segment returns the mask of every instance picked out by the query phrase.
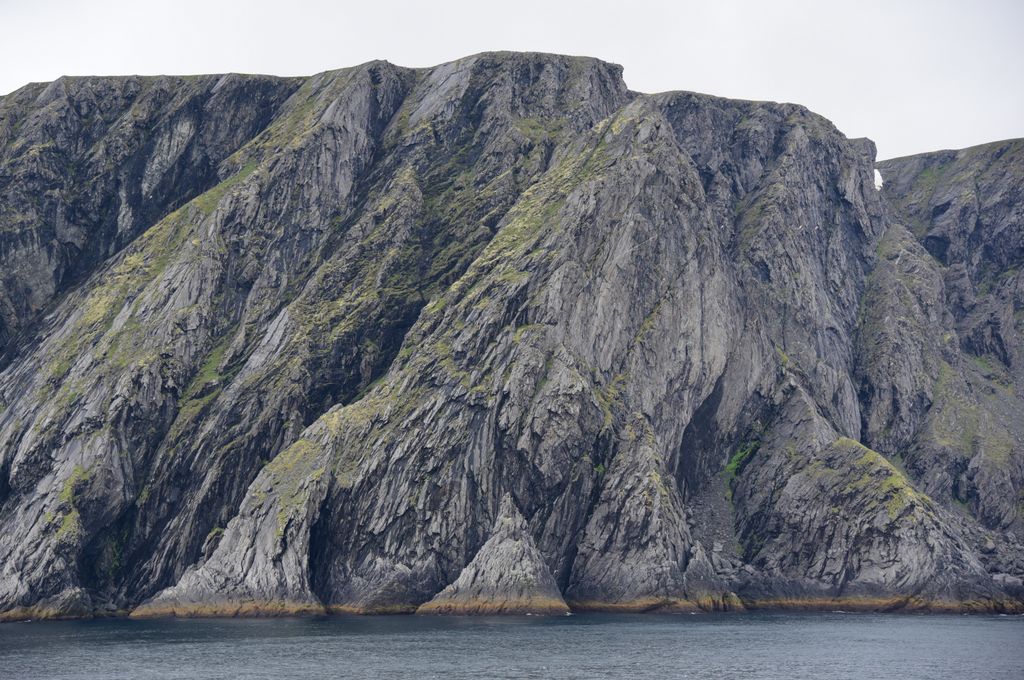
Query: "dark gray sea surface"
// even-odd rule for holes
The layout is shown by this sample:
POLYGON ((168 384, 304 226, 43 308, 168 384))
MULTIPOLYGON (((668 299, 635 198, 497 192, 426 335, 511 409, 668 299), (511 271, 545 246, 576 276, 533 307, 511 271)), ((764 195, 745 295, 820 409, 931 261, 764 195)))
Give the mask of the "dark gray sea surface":
POLYGON ((68 678, 282 679, 291 678, 605 678, 814 679, 1024 679, 1024 616, 982 616, 756 613, 712 615, 579 615, 562 617, 442 618, 408 616, 214 620, 107 620, 0 624, 0 679, 68 678))

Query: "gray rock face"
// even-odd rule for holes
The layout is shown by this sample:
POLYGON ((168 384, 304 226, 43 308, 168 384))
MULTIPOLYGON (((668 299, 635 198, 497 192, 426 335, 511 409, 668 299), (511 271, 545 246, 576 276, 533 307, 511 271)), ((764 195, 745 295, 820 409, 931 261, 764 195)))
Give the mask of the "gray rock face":
MULTIPOLYGON (((954 152, 943 152, 887 161, 879 166, 886 180, 884 189, 901 221, 911 233, 902 238, 915 249, 908 257, 892 252, 901 269, 896 278, 904 280, 903 289, 916 291, 913 311, 904 315, 905 322, 918 327, 911 370, 896 386, 917 383, 893 403, 920 401, 930 408, 917 410, 919 420, 888 444, 894 450, 904 449, 908 470, 920 478, 928 494, 966 505, 985 528, 1020 533, 1022 518, 1021 492, 1024 476, 1018 451, 1024 438, 1024 418, 1016 392, 1022 373, 1024 338, 1021 333, 1021 311, 1024 307, 1020 268, 1024 261, 1024 142, 1013 139, 954 152)), ((881 376, 871 382, 883 385, 890 381, 881 376)), ((905 292, 899 299, 912 300, 905 292)))
POLYGON ((771 606, 1015 610, 1022 608, 1024 486, 1017 314, 1022 308, 1015 249, 1022 208, 1020 142, 883 162, 884 192, 874 189, 874 145, 846 138, 827 121, 796 105, 727 100, 687 93, 642 95, 626 90, 619 67, 590 59, 494 52, 419 71, 377 62, 297 80, 225 77, 139 82, 165 98, 124 95, 133 79, 79 79, 26 88, 0 100, 0 153, 22 171, 0 171, 0 225, 38 245, 69 220, 48 204, 102 206, 74 225, 81 245, 57 266, 46 245, 4 251, 12 264, 0 298, 8 360, 0 372, 0 605, 4 619, 133 611, 136 616, 511 610, 540 606, 639 611, 771 606), (78 174, 59 171, 71 151, 27 150, 50 140, 100 164, 78 174), (82 100, 121 124, 83 123, 82 100), (139 141, 101 142, 128 123, 139 141), (51 163, 46 185, 32 157, 51 163))
POLYGON ((219 182, 219 165, 269 123, 301 81, 294 79, 226 75, 185 78, 62 78, 52 83, 31 84, 0 99, 0 270, 0 358, 13 352, 12 336, 31 326, 38 316, 58 296, 80 282, 160 218, 219 182))
POLYGON ((497 519, 491 536, 454 582, 417 609, 418 614, 564 614, 569 612, 556 583, 534 542, 528 526, 511 497, 507 494, 502 501, 497 519))

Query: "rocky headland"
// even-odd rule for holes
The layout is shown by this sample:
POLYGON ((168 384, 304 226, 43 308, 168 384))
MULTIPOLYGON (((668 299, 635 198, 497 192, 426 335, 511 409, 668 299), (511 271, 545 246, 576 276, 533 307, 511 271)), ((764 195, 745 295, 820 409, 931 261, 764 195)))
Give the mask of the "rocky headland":
POLYGON ((0 99, 0 619, 103 616, 205 616, 316 613, 480 613, 738 610, 761 607, 1024 612, 1024 140, 877 162, 871 141, 847 138, 827 120, 798 105, 732 100, 685 92, 641 94, 626 89, 620 67, 589 58, 488 52, 424 70, 377 62, 303 78, 244 76, 68 78, 24 87, 0 99))

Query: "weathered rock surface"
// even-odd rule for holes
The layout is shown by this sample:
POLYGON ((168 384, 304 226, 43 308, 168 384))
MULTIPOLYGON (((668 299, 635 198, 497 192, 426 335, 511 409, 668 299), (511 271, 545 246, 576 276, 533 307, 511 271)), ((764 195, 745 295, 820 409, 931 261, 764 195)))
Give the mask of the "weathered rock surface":
POLYGON ((534 542, 527 523, 508 494, 502 501, 492 535, 453 583, 418 608, 418 614, 535 614, 558 615, 570 612, 556 583, 534 542))
POLYGON ((298 79, 226 75, 182 78, 62 78, 51 83, 32 84, 0 99, 0 271, 0 357, 8 358, 12 337, 27 327, 58 296, 82 280, 161 217, 218 183, 218 165, 271 122, 288 96, 301 84, 298 79))
POLYGON ((0 304, 0 580, 1 617, 83 616, 134 609, 134 615, 269 615, 311 612, 520 611, 548 600, 552 609, 705 610, 766 606, 1020 610, 1024 599, 1024 459, 1020 321, 1024 157, 1020 141, 879 163, 886 185, 875 190, 873 144, 846 138, 827 121, 797 105, 726 100, 692 93, 637 94, 626 90, 619 67, 583 58, 494 52, 419 71, 377 62, 307 78, 69 79, 24 88, 0 100, 0 235, 8 232, 0 304))
MULTIPOLYGON (((890 399, 909 415, 895 419, 912 421, 892 435, 885 452, 905 451, 906 465, 928 494, 966 505, 985 528, 1020 533, 1024 516, 1024 470, 1019 452, 1024 436, 1024 413, 1017 395, 1022 377, 1024 298, 1024 140, 1010 140, 962 150, 895 159, 879 165, 886 180, 884 191, 909 233, 901 237, 906 246, 886 252, 901 290, 899 304, 913 305, 906 313, 894 308, 889 314, 916 329, 901 336, 918 345, 908 352, 907 375, 891 383, 906 393, 890 399), (926 409, 912 407, 915 400, 930 406, 926 409)), ((877 426, 884 431, 887 422, 881 418, 877 426)), ((890 353, 899 347, 878 348, 890 353)), ((890 381, 880 376, 877 385, 890 381)))

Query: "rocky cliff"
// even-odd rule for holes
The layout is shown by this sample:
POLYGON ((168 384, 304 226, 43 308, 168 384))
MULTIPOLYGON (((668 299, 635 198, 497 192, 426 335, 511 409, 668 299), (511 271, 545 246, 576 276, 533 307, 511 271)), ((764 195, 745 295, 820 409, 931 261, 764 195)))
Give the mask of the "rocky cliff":
POLYGON ((739 609, 764 606, 1020 610, 1024 605, 1024 403, 1020 402, 1024 158, 1021 141, 883 162, 883 191, 874 188, 874 148, 797 105, 727 100, 692 93, 638 94, 625 88, 619 67, 591 59, 494 52, 423 70, 377 62, 297 80, 234 75, 191 78, 66 78, 0 98, 0 552, 0 617, 9 619, 131 612, 136 616, 371 612, 739 609))

